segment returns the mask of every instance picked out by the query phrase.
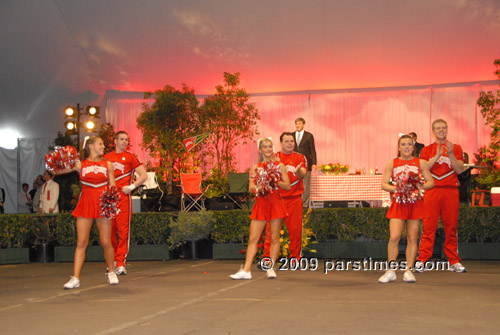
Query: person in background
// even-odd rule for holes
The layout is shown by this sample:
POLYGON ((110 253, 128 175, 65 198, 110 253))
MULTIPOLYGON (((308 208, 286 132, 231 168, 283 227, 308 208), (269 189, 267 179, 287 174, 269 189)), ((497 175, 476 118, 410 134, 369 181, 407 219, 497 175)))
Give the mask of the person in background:
POLYGON ((23 183, 22 186, 22 190, 18 195, 18 212, 21 213, 32 213, 32 203, 31 198, 28 192, 29 190, 29 186, 27 183, 23 183))
POLYGON ((33 212, 37 212, 39 208, 41 192, 43 184, 44 184, 43 176, 42 175, 38 175, 34 181, 33 184, 33 188, 30 192, 30 195, 32 199, 33 212))
POLYGON ((119 275, 126 275, 127 271, 125 266, 129 248, 130 236, 130 225, 132 214, 132 209, 131 192, 136 188, 142 185, 148 178, 147 172, 144 166, 137 156, 127 150, 129 143, 129 139, 128 134, 124 131, 120 131, 116 133, 114 141, 116 147, 115 151, 109 153, 104 156, 105 159, 113 163, 114 168, 115 180, 118 188, 121 192, 119 209, 121 210, 116 217, 112 221, 112 227, 111 238, 115 254, 115 261, 116 265, 115 272, 119 275), (134 181, 134 172, 137 172, 138 178, 134 181))
MULTIPOLYGON (((415 283, 416 279, 412 271, 414 265, 418 247, 418 237, 421 220, 423 216, 423 198, 420 194, 421 190, 415 185, 407 183, 410 175, 418 176, 423 175, 425 182, 420 188, 427 190, 434 186, 434 182, 425 161, 413 156, 415 149, 413 139, 408 135, 402 135, 398 141, 398 158, 388 162, 385 168, 382 180, 382 189, 389 192, 396 192, 386 216, 389 220, 390 230, 390 237, 388 245, 388 264, 397 261, 397 257, 399 253, 399 243, 403 230, 406 224, 407 243, 406 254, 406 259, 407 269, 404 274, 403 280, 408 283, 415 283), (401 187, 412 185, 411 192, 412 196, 419 193, 419 196, 408 199, 408 193, 398 194, 401 190, 401 187), (392 178, 393 183, 389 183, 392 178)), ((387 283, 396 280, 396 273, 393 269, 389 269, 377 280, 381 283, 387 283)))
POLYGON ((2 188, 0 188, 0 214, 3 214, 4 212, 5 195, 5 190, 2 188))
POLYGON ((306 175, 303 179, 304 190, 302 198, 303 200, 303 208, 309 208, 310 190, 310 185, 311 173, 316 171, 317 169, 316 149, 315 148, 314 138, 312 134, 304 130, 305 122, 304 118, 297 118, 295 121, 296 130, 295 133, 295 146, 294 151, 295 151, 304 155, 307 161, 308 170, 306 175))
POLYGON ((421 150, 424 148, 424 144, 417 142, 417 134, 414 132, 410 132, 408 135, 412 137, 414 144, 415 148, 415 152, 414 156, 416 157, 420 157, 421 150))
POLYGON ((432 128, 436 141, 422 150, 421 154, 421 158, 427 161, 432 176, 435 182, 435 187, 426 193, 424 199, 424 208, 423 229, 420 243, 418 260, 415 266, 415 270, 419 272, 425 271, 425 263, 431 258, 433 250, 435 235, 439 221, 441 218, 445 234, 444 251, 450 265, 450 270, 457 273, 466 272, 466 268, 460 263, 460 258, 458 254, 457 232, 459 209, 458 175, 464 171, 463 152, 461 146, 447 141, 448 126, 446 121, 442 119, 437 119, 432 124, 432 128))
POLYGON ((38 213, 59 213, 58 198, 59 200, 59 184, 53 181, 54 174, 51 170, 46 170, 43 175, 45 182, 42 187, 42 191, 39 202, 39 206, 38 213))
MULTIPOLYGON (((459 186, 459 199, 460 203, 469 205, 470 203, 471 176, 471 169, 468 167, 464 167, 464 171, 460 174, 457 177, 460 185, 459 186)), ((468 155, 465 151, 463 154, 463 160, 465 164, 469 164, 469 157, 468 155)))

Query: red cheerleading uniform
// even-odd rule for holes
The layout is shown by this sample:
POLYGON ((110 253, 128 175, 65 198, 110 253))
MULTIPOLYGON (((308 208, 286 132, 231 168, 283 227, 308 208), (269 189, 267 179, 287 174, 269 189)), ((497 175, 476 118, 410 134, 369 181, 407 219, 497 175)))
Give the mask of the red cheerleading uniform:
POLYGON ((100 211, 100 197, 108 185, 108 162, 104 160, 101 160, 97 162, 93 162, 85 159, 81 164, 80 175, 80 180, 82 185, 82 189, 78 203, 72 213, 74 217, 90 218, 93 219, 102 218, 100 211))
MULTIPOLYGON (((286 210, 288 214, 285 218, 285 223, 288 229, 290 241, 289 246, 289 257, 300 259, 302 252, 302 228, 303 208, 302 195, 304 191, 303 181, 296 176, 296 168, 301 162, 303 167, 307 169, 307 162, 304 155, 296 152, 287 155, 281 152, 278 152, 280 162, 284 164, 286 168, 290 182, 291 188, 289 191, 280 188, 279 191, 283 199, 286 210)), ((264 246, 264 256, 269 256, 270 248, 270 234, 267 234, 264 246)))
POLYGON ((132 208, 131 195, 121 192, 122 187, 130 185, 133 182, 134 172, 136 168, 142 165, 142 163, 135 154, 128 151, 118 153, 114 151, 104 155, 105 159, 113 163, 116 186, 120 192, 120 200, 119 207, 120 211, 116 217, 112 221, 112 226, 111 239, 113 247, 115 251, 115 256, 116 266, 124 266, 125 264, 128 253, 130 240, 130 224, 132 213, 132 208))
MULTIPOLYGON (((453 168, 449 157, 445 149, 442 155, 436 162, 430 170, 435 183, 435 187, 426 191, 424 198, 424 206, 423 229, 419 249, 419 254, 418 259, 424 263, 432 257, 435 236, 440 216, 445 233, 444 250, 450 265, 457 263, 461 260, 458 255, 457 232, 459 208, 459 195, 458 188, 459 184, 457 175, 453 168)), ((438 143, 434 143, 423 148, 420 155, 422 159, 429 160, 437 154, 438 143)), ((460 145, 455 144, 453 148, 453 153, 457 160, 463 161, 463 152, 460 145)))
MULTIPOLYGON (((418 220, 423 218, 423 200, 419 199, 414 203, 401 204, 396 202, 396 199, 393 199, 390 207, 387 213, 386 217, 390 219, 393 218, 405 220, 418 220)), ((393 166, 392 179, 395 180, 399 177, 398 176, 405 172, 411 172, 417 174, 421 174, 420 162, 420 158, 414 158, 410 160, 403 160, 399 158, 395 158, 393 162, 393 166)))
MULTIPOLYGON (((286 217, 287 213, 284 203, 279 191, 273 191, 265 196, 257 195, 256 201, 253 207, 250 219, 254 220, 265 221, 269 221, 286 217)), ((264 163, 258 163, 257 169, 264 169, 264 163)), ((274 165, 279 165, 281 162, 273 162, 274 165)))

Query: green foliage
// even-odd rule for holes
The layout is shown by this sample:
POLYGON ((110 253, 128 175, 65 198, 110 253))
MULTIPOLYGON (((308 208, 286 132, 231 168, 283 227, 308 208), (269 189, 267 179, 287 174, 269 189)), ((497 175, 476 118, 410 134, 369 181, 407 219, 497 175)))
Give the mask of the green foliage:
POLYGON ((166 213, 135 213, 132 217, 130 232, 131 238, 131 244, 135 245, 144 244, 149 244, 158 245, 166 243, 170 234, 170 230, 169 223, 173 216, 172 214, 166 213))
MULTIPOLYGON (((481 147, 475 155, 475 164, 486 167, 484 169, 480 169, 480 174, 476 179, 483 189, 484 188, 488 189, 491 187, 500 186, 500 88, 495 94, 491 91, 485 92, 480 92, 480 96, 477 101, 477 105, 481 108, 481 113, 485 119, 485 124, 491 128, 490 138, 490 142, 488 146, 481 147)), ((497 67, 495 73, 500 81, 500 59, 496 59, 493 64, 497 67)))
MULTIPOLYGON (((200 166, 200 158, 196 155, 201 151, 201 146, 197 146, 188 153, 185 149, 182 140, 188 137, 200 134, 202 128, 199 114, 198 101, 193 90, 185 85, 182 90, 177 90, 173 87, 167 85, 161 90, 154 91, 156 99, 151 107, 146 104, 143 105, 143 111, 137 119, 137 124, 143 135, 142 146, 148 150, 151 156, 160 160, 156 173, 160 181, 166 181, 168 194, 172 193, 173 181, 179 179, 179 172, 193 172, 191 168, 200 166)), ((145 98, 151 97, 152 93, 146 93, 145 98)))
POLYGON ((30 226, 34 239, 34 245, 42 244, 46 244, 53 241, 55 237, 56 227, 56 217, 51 215, 37 214, 30 217, 31 227, 30 226))
POLYGON ((31 231, 27 228, 26 223, 29 219, 31 215, 21 214, 2 214, 0 217, 0 248, 19 248, 24 247, 28 245, 28 239, 31 231))
POLYGON ((228 192, 229 188, 228 184, 227 177, 223 177, 216 173, 211 173, 208 177, 203 180, 202 185, 203 189, 209 185, 211 185, 209 189, 205 192, 206 198, 214 198, 221 197, 228 192))
POLYGON ((73 139, 70 134, 69 136, 67 133, 62 133, 58 131, 57 136, 54 140, 54 144, 53 146, 49 146, 49 151, 53 151, 56 147, 63 147, 67 145, 69 145, 75 147, 78 151, 78 144, 76 143, 76 139, 73 139))
MULTIPOLYGON (((75 246, 77 243, 77 234, 76 219, 69 213, 61 213, 53 216, 57 217, 56 218, 56 223, 55 238, 59 246, 75 246)), ((94 245, 99 245, 99 234, 96 225, 94 224, 91 229, 89 240, 89 246, 94 245)))
POLYGON ((212 162, 214 167, 213 171, 218 177, 227 176, 227 173, 235 170, 236 161, 233 161, 233 149, 239 144, 245 144, 253 139, 254 136, 259 134, 257 127, 257 121, 260 117, 254 103, 250 103, 250 97, 243 88, 239 88, 240 78, 240 73, 237 72, 233 74, 225 72, 223 85, 216 86, 216 94, 212 96, 207 97, 201 107, 201 117, 202 124, 208 127, 204 132, 210 132, 206 147, 214 161, 212 162))
POLYGON ((250 217, 250 210, 233 210, 231 211, 212 211, 214 218, 214 222, 213 229, 211 233, 211 236, 215 243, 244 243, 249 235, 250 217))
POLYGON ((99 130, 97 134, 103 141, 105 149, 105 153, 108 153, 114 151, 116 146, 115 145, 114 141, 115 131, 114 127, 111 123, 107 122, 109 123, 103 124, 101 125, 99 130))
POLYGON ((209 236, 213 228, 214 220, 213 213, 205 210, 197 212, 180 212, 176 220, 171 217, 170 230, 170 235, 168 239, 171 250, 189 241, 194 242, 209 236))
POLYGON ((500 207, 461 207, 460 210, 459 220, 457 234, 459 242, 500 242, 500 207))
MULTIPOLYGON (((250 222, 248 210, 181 212, 176 220, 172 213, 133 213, 131 227, 131 244, 164 244, 166 240, 174 248, 188 241, 194 241, 211 236, 215 243, 246 243, 248 238, 250 222)), ((387 208, 334 208, 312 210, 305 228, 313 231, 317 242, 335 241, 340 242, 351 242, 361 239, 372 241, 387 241, 389 236, 389 222, 385 217, 387 208)), ((58 246, 75 246, 77 241, 76 221, 70 213, 40 215, 36 214, 8 214, 0 215, 0 248, 17 248, 29 246, 34 240, 36 227, 47 222, 56 229, 53 238, 58 246)), ((500 243, 500 207, 460 207, 458 233, 459 242, 500 243)), ((89 245, 99 245, 99 234, 94 224, 90 236, 89 245)), ((444 237, 443 227, 439 227, 436 234, 437 239, 444 237)))

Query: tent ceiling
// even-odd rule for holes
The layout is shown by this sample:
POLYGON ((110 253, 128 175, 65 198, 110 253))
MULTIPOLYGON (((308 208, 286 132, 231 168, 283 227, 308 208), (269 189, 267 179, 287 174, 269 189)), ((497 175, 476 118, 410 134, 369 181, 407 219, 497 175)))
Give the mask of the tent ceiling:
POLYGON ((69 104, 87 104, 101 101, 106 89, 140 91, 160 89, 167 84, 179 87, 185 82, 200 94, 213 93, 215 85, 221 82, 223 72, 241 72, 243 86, 250 92, 266 92, 363 87, 406 86, 494 79, 492 61, 500 56, 500 2, 495 0, 423 0, 419 1, 367 0, 256 0, 252 1, 200 0, 185 1, 163 0, 39 0, 2 0, 0 4, 0 110, 3 127, 16 127, 24 137, 54 137, 56 131, 63 129, 62 108, 69 104))

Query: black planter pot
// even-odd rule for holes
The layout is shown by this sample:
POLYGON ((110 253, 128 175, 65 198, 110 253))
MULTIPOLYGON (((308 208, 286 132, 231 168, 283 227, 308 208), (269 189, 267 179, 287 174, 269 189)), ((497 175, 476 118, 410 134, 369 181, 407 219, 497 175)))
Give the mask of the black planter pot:
POLYGON ((54 245, 49 243, 42 243, 32 247, 30 251, 30 262, 45 263, 54 262, 54 245))

